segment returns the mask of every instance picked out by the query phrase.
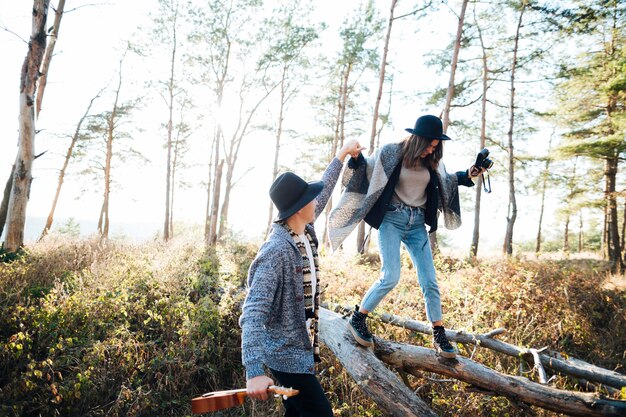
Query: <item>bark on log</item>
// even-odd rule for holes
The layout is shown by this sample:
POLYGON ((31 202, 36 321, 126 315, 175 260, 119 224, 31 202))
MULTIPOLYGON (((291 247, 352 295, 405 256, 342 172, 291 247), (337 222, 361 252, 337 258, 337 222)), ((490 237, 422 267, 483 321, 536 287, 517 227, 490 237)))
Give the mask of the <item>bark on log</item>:
POLYGON ((536 369, 538 373, 539 380, 541 384, 547 384, 548 382, 546 373, 543 366, 542 367, 541 361, 539 355, 539 351, 536 349, 528 349, 527 351, 532 355, 534 363, 534 369, 536 369))
POLYGON ((363 348, 357 345, 346 326, 346 321, 338 314, 322 308, 320 312, 320 340, 331 349, 347 371, 357 383, 365 394, 375 402, 383 410, 391 416, 400 417, 411 417, 420 416, 437 417, 428 405, 403 384, 394 373, 390 370, 376 357, 371 349, 363 348))
MULTIPOLYGON (((549 354, 541 353, 539 357, 543 366, 563 374, 619 389, 626 386, 626 376, 619 373, 602 368, 574 358, 564 358, 556 353, 549 354)), ((488 337, 488 335, 496 330, 484 335, 471 334, 447 329, 446 334, 449 340, 460 343, 476 345, 515 357, 526 357, 531 363, 531 357, 525 349, 488 337)), ((428 334, 432 334, 432 328, 430 324, 389 314, 374 315, 385 323, 428 334)), ((352 311, 348 307, 337 305, 327 305, 328 307, 341 309, 343 311, 352 311)))
POLYGON ((386 363, 410 373, 424 371, 433 372, 455 378, 459 380, 473 385, 505 396, 511 399, 572 416, 591 417, 597 416, 610 417, 626 416, 626 401, 613 400, 594 394, 579 393, 561 390, 529 381, 525 378, 501 374, 483 365, 460 356, 456 359, 450 360, 439 358, 433 350, 421 347, 376 339, 375 352, 377 356, 386 363))

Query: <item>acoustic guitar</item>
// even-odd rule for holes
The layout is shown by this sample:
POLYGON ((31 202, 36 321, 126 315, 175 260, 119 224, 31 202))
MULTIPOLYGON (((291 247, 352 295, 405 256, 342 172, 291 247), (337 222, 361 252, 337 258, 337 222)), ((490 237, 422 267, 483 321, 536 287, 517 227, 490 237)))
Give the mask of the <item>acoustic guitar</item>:
MULTIPOLYGON (((234 389, 236 390, 218 391, 203 394, 202 396, 192 399, 192 414, 199 414, 221 410, 242 405, 247 394, 246 389, 234 389)), ((299 391, 295 389, 276 386, 268 386, 268 392, 286 397, 291 397, 299 394, 299 391)))

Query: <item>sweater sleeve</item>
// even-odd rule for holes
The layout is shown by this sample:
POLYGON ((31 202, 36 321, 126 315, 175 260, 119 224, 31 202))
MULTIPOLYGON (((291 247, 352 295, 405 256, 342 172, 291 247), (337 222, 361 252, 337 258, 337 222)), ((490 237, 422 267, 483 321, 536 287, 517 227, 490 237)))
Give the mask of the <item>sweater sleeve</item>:
POLYGON ((239 320, 239 324, 242 329, 242 362, 246 369, 246 378, 250 379, 264 374, 263 364, 264 360, 264 340, 265 326, 268 322, 279 283, 279 275, 282 270, 278 264, 277 258, 272 252, 268 245, 264 245, 250 267, 248 279, 249 290, 243 305, 243 312, 239 320))
POLYGON ((315 219, 317 219, 324 209, 333 192, 343 166, 341 162, 336 157, 330 162, 323 175, 322 180, 324 184, 324 188, 317 197, 317 205, 315 213, 315 219))
POLYGON ((362 153, 359 153, 358 157, 356 159, 351 157, 348 162, 348 168, 352 169, 356 169, 366 163, 366 160, 362 153))
POLYGON ((470 176, 469 176, 467 171, 457 171, 456 174, 459 186, 460 185, 466 186, 468 187, 472 187, 475 185, 470 176))

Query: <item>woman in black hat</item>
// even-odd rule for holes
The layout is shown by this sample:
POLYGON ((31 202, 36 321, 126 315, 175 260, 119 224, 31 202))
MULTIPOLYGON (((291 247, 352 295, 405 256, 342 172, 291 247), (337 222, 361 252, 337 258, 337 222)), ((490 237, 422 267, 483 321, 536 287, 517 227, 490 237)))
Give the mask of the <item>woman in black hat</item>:
POLYGON ((315 375, 314 363, 319 361, 318 329, 317 324, 321 276, 318 263, 317 248, 318 244, 313 223, 323 210, 333 190, 347 155, 357 156, 363 148, 353 139, 342 147, 327 168, 321 181, 308 183, 290 171, 277 177, 270 189, 270 196, 279 212, 267 241, 263 243, 248 272, 248 292, 240 319, 242 330, 242 361, 246 369, 247 391, 252 398, 267 399, 267 388, 274 383, 273 379, 265 375, 265 367, 280 384, 300 391, 299 395, 285 399, 286 416, 329 417, 333 415, 331 407, 315 375))
POLYGON ((338 247, 360 220, 364 220, 378 231, 378 240, 382 265, 380 278, 372 285, 356 308, 349 323, 349 328, 359 344, 366 346, 373 346, 373 339, 366 323, 367 316, 398 283, 400 276, 400 245, 404 244, 416 269, 425 302, 427 319, 433 324, 433 344, 442 357, 455 358, 456 351, 446 337, 438 285, 426 225, 430 227, 429 232, 434 232, 437 228, 438 211, 443 211, 447 227, 452 229, 460 226, 460 209, 457 188, 459 184, 470 187, 474 185, 470 177, 478 176, 483 170, 474 168, 449 175, 440 161, 443 155, 443 141, 451 139, 443 133, 441 119, 432 115, 426 115, 418 118, 413 129, 406 129, 411 135, 400 142, 386 145, 366 161, 362 154, 350 161, 344 182, 347 186, 337 206, 331 214, 329 225, 329 232, 332 248, 338 247))

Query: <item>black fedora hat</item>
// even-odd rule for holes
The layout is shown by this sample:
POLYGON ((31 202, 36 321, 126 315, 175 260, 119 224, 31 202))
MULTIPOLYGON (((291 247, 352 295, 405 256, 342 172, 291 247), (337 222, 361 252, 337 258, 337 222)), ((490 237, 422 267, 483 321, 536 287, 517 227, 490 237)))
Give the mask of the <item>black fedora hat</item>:
POLYGON ((411 134, 419 136, 433 139, 444 140, 448 140, 452 139, 443 133, 443 127, 442 122, 437 116, 431 115, 425 115, 420 117, 416 120, 415 127, 412 129, 408 128, 404 129, 411 134))
POLYGON ((277 177, 271 186, 269 193, 271 199, 279 211, 278 215, 274 221, 280 221, 288 218, 313 200, 322 191, 324 184, 322 181, 312 182, 308 183, 292 172, 286 172, 277 177))

